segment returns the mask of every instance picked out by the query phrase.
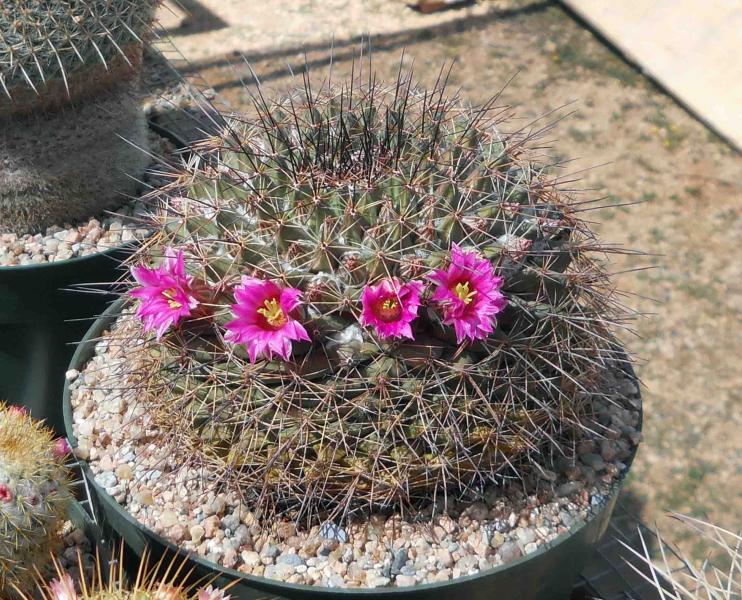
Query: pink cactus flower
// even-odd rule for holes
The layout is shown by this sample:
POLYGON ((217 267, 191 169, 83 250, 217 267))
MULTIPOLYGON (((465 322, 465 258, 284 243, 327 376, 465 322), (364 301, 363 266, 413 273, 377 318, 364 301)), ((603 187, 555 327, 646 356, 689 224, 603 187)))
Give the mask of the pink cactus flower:
POLYGON ((71 577, 68 573, 63 573, 60 579, 53 580, 49 585, 49 589, 52 595, 53 600, 77 600, 78 596, 75 589, 74 583, 71 577))
POLYGON ((3 483, 4 484, 0 484, 0 502, 7 503, 14 501, 14 496, 13 492, 8 485, 3 483))
POLYGON ((225 594, 223 590, 212 588, 214 587, 210 586, 206 588, 199 591, 197 598, 197 600, 230 600, 230 595, 225 594))
POLYGON ((28 409, 24 407, 14 406, 9 406, 7 409, 8 413, 12 415, 28 415, 29 413, 28 409))
POLYGON ((361 323, 365 326, 372 326, 381 338, 405 338, 414 339, 410 323, 417 317, 423 285, 421 282, 413 281, 402 284, 397 278, 391 277, 382 280, 374 285, 367 285, 362 292, 362 306, 361 323))
POLYGON ((227 331, 225 338, 229 342, 246 345, 250 361, 254 362, 262 355, 272 360, 274 352, 286 361, 290 358, 293 341, 309 341, 310 337, 302 324, 295 320, 290 314, 302 303, 302 292, 295 288, 284 288, 272 281, 267 281, 251 277, 243 276, 241 284, 236 286, 234 292, 236 302, 232 307, 232 312, 236 318, 226 325, 227 331))
POLYGON ((66 439, 64 438, 59 438, 55 440, 54 445, 52 449, 52 453, 55 458, 59 460, 64 458, 71 453, 71 448, 66 439))
POLYGON ((507 301, 500 290, 504 280, 494 274, 494 270, 490 262, 478 256, 476 252, 465 252, 455 243, 451 252, 451 262, 447 270, 436 270, 429 278, 438 285, 431 299, 441 307, 443 315, 443 324, 454 326, 458 344, 466 338, 471 340, 483 339, 493 332, 497 314, 505 308, 507 301))
POLYGON ((137 316, 143 320, 145 330, 155 330, 158 340, 172 326, 176 325, 184 319, 192 316, 199 303, 193 288, 193 277, 186 274, 183 253, 179 250, 177 254, 169 247, 165 252, 165 259, 160 267, 152 269, 141 266, 133 267, 130 271, 140 286, 131 291, 131 295, 141 301, 137 309, 137 316))

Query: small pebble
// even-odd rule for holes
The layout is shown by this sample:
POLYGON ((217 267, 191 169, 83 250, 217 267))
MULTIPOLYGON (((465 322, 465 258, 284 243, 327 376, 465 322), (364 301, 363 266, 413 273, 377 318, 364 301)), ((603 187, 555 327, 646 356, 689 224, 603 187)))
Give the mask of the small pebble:
POLYGON ((67 224, 63 227, 53 226, 47 228, 44 234, 26 234, 19 237, 11 233, 0 234, 0 267, 22 264, 37 264, 49 262, 56 262, 93 254, 118 246, 123 242, 129 242, 146 237, 150 231, 141 227, 141 219, 146 218, 147 208, 143 201, 137 200, 122 207, 119 211, 120 215, 104 217, 100 220, 93 218, 74 225, 67 224))
POLYGON ((304 560, 296 554, 285 553, 278 556, 276 560, 276 564, 288 565, 294 567, 305 564, 304 560))
POLYGON ((348 539, 346 531, 342 528, 330 522, 325 522, 320 527, 319 533, 321 537, 330 540, 336 540, 340 543, 346 543, 348 539))
POLYGON ((190 532, 191 539, 194 544, 199 544, 203 539, 205 534, 205 530, 203 526, 199 525, 195 525, 190 528, 189 534, 190 532))
POLYGON ((520 548, 517 543, 513 542, 506 542, 500 547, 499 552, 503 562, 506 563, 514 560, 518 558, 523 554, 520 548))

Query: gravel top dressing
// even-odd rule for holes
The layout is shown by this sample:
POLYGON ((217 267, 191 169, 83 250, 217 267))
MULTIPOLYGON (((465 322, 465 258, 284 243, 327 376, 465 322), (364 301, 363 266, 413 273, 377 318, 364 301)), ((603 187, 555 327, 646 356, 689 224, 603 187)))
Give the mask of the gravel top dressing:
POLYGON ((18 236, 11 233, 0 233, 0 267, 36 264, 61 261, 107 251, 128 242, 144 238, 150 232, 141 224, 144 214, 144 207, 140 202, 123 208, 116 215, 99 219, 93 218, 83 224, 71 225, 65 227, 55 226, 48 228, 44 234, 18 236))

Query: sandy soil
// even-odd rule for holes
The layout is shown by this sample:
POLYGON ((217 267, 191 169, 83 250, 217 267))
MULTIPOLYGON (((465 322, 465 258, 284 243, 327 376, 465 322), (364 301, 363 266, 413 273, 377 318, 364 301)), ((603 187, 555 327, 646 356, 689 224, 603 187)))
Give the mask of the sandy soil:
MULTIPOLYGON (((541 124, 576 111, 556 124, 550 134, 552 155, 570 160, 564 173, 577 173, 587 197, 603 197, 603 208, 591 214, 604 240, 651 253, 615 261, 615 272, 643 269, 619 276, 629 306, 648 315, 636 324, 637 337, 627 335, 627 344, 636 352, 645 389, 645 439, 627 486, 645 521, 666 526, 670 538, 683 539, 662 516, 668 510, 704 517, 729 528, 739 528, 742 515, 742 417, 740 358, 742 354, 742 337, 739 326, 742 309, 742 266, 738 254, 742 238, 742 190, 738 179, 742 162, 738 155, 555 5, 547 2, 502 2, 484 13, 465 12, 407 33, 398 29, 373 37, 374 66, 381 78, 394 79, 404 49, 404 66, 413 68, 423 84, 433 84, 441 65, 455 60, 450 82, 473 104, 486 100, 514 75, 501 100, 514 106, 520 119, 511 125, 515 129, 555 109, 541 124)), ((243 61, 236 63, 230 47, 229 55, 204 58, 183 69, 206 80, 234 108, 250 103, 242 83, 252 78, 243 61)), ((281 89, 293 83, 289 68, 298 76, 306 64, 302 46, 283 45, 279 50, 246 55, 266 88, 281 89)), ((352 36, 347 44, 335 41, 334 77, 347 73, 360 48, 352 36)), ((320 79, 330 63, 329 39, 306 53, 306 62, 320 79)), ((700 558, 707 546, 688 540, 684 548, 700 558)), ((302 11, 320 10, 321 1, 301 2, 302 11)), ((399 2, 376 0, 376 5, 394 4, 396 12, 399 2)))

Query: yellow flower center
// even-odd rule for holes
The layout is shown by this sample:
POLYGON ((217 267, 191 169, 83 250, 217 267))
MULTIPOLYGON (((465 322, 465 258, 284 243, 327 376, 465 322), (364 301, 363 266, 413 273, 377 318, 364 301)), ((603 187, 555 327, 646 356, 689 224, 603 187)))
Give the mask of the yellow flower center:
POLYGON ((277 299, 275 298, 269 300, 265 300, 263 308, 256 309, 258 313, 264 316, 269 325, 276 328, 279 328, 286 324, 288 320, 277 299))
POLYGON ((386 311, 395 311, 399 305, 399 303, 394 299, 389 298, 385 300, 384 300, 382 304, 382 309, 386 311))
POLYGON ((377 317, 384 322, 392 322, 398 320, 401 314, 401 306, 399 302, 396 298, 389 297, 376 304, 376 309, 377 317))
POLYGON ((167 299, 169 308, 174 309, 172 310, 178 309, 182 307, 182 303, 175 300, 174 299, 176 292, 175 288, 170 288, 162 291, 162 296, 167 299))
POLYGON ((470 290, 470 286, 469 282, 465 282, 456 284, 453 291, 457 297, 463 301, 467 305, 471 303, 478 292, 475 290, 470 290))

